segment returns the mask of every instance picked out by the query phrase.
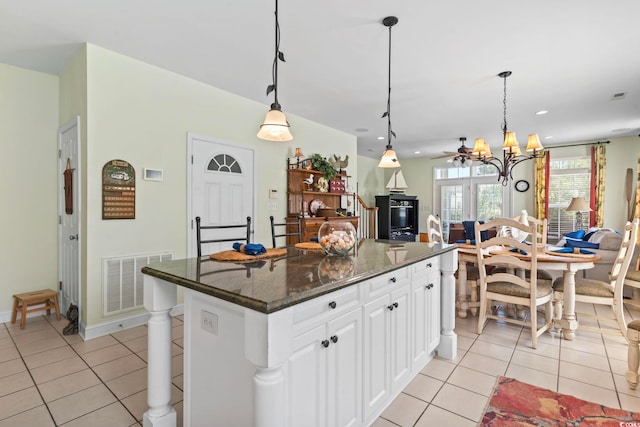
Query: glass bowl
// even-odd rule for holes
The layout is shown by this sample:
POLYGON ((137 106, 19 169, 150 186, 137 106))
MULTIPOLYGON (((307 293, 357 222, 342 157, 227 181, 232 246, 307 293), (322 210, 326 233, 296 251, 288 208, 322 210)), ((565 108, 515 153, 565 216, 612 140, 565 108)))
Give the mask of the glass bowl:
POLYGON ((344 256, 355 246, 356 240, 356 229, 350 221, 325 221, 318 231, 318 241, 326 253, 326 254, 331 255, 344 256))

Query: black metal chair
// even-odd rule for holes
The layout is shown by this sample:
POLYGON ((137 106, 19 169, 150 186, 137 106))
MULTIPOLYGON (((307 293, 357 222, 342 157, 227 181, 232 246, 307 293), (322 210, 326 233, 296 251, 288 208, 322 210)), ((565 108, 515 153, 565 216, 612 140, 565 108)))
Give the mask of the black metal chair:
POLYGON ((250 242, 251 224, 251 217, 247 216, 245 224, 229 225, 205 226, 201 225, 201 219, 198 215, 196 219, 197 254, 198 258, 202 257, 202 246, 209 243, 230 242, 241 242, 248 243, 250 242), (220 230, 223 229, 238 229, 238 236, 213 239, 202 239, 202 230, 220 230), (244 235, 240 235, 240 229, 244 229, 245 231, 244 235))
POLYGON ((299 218, 285 218, 284 222, 276 223, 273 216, 270 216, 271 229, 272 237, 272 247, 276 249, 276 238, 285 237, 285 245, 280 247, 294 246, 287 244, 288 237, 296 237, 297 241, 293 244, 302 242, 301 222, 299 218), (276 228, 284 231, 281 233, 277 233, 276 228))

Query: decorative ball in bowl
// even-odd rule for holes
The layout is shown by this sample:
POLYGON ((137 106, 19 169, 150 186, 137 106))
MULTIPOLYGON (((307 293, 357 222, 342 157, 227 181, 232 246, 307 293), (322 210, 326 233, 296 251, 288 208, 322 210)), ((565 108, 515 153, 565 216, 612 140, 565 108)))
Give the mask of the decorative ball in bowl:
POLYGON ((318 231, 318 241, 325 252, 329 255, 333 255, 344 256, 353 248, 356 242, 356 229, 350 221, 325 221, 318 231))

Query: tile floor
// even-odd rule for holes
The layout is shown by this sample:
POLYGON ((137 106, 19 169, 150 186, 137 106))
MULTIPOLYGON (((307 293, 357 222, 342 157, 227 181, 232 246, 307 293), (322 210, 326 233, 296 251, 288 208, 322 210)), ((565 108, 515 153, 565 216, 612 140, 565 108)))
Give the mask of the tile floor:
MULTIPOLYGON (((498 375, 505 375, 542 387, 613 407, 640 412, 640 391, 629 390, 625 381, 627 344, 622 337, 578 331, 575 341, 562 340, 556 332, 543 334, 535 350, 530 347, 530 333, 522 328, 501 322, 490 321, 481 335, 476 335, 477 317, 456 318, 456 331, 458 335, 458 357, 452 361, 435 357, 412 381, 375 423, 374 427, 405 426, 476 426, 483 412, 498 375)), ((83 342, 78 335, 64 336, 60 333, 67 321, 55 321, 55 316, 41 316, 29 319, 25 330, 7 323, 0 325, 0 426, 46 427, 51 426, 139 426, 146 407, 146 364, 147 332, 145 325, 83 342)), ((181 421, 182 411, 182 317, 174 317, 173 373, 173 404, 181 421)), ((640 311, 629 311, 629 318, 640 318, 640 311)), ((580 311, 595 309, 592 305, 579 305, 580 311)), ((588 318, 581 321, 593 323, 588 318)))

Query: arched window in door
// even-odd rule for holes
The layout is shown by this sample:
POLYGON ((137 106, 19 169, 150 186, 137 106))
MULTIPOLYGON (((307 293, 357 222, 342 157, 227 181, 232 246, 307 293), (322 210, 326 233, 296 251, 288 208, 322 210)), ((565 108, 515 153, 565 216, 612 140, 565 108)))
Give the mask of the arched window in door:
POLYGON ((217 154, 210 160, 207 166, 207 170, 217 172, 235 173, 242 174, 242 169, 240 165, 236 159, 232 156, 228 154, 217 154))

